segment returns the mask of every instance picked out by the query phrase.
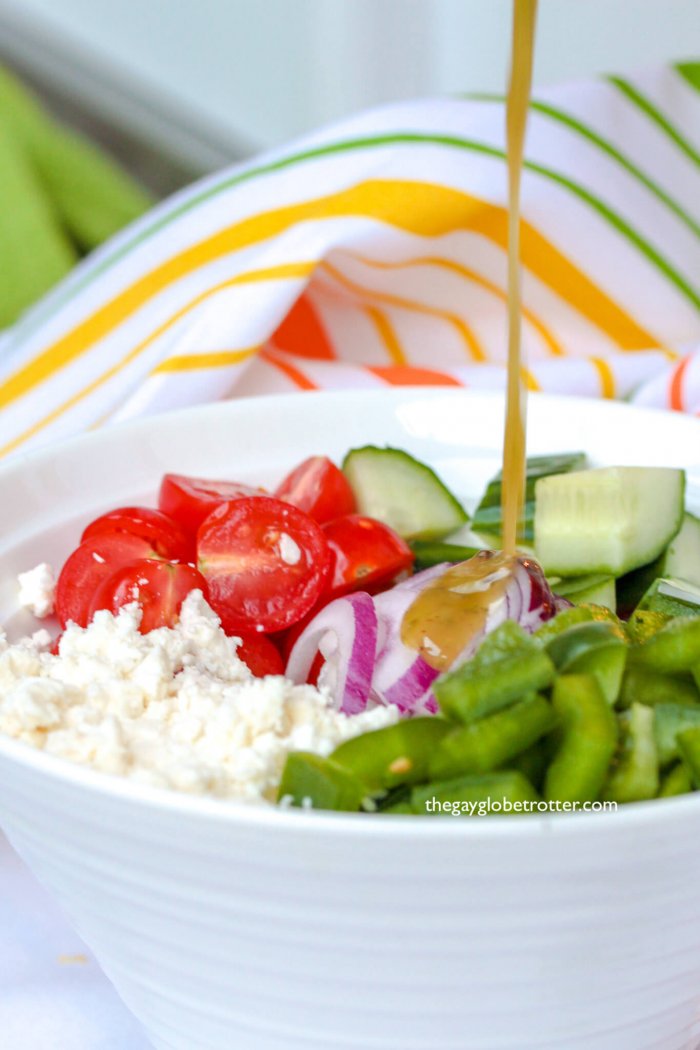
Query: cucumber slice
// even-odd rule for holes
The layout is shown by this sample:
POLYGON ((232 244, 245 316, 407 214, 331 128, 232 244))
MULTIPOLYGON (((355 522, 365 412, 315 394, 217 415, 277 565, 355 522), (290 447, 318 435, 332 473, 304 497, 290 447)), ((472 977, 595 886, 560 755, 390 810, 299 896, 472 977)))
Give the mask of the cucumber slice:
POLYGON ((436 541, 417 540, 410 544, 415 556, 415 566, 416 572, 439 564, 448 563, 455 564, 468 560, 477 554, 483 547, 470 547, 459 544, 436 541))
MULTIPOLYGON (((566 473, 583 469, 586 465, 585 453, 576 452, 547 456, 531 457, 526 460, 526 483, 525 504, 523 510, 523 539, 532 541, 535 506, 535 486, 537 481, 544 477, 566 473)), ((492 543, 499 543, 502 530, 501 504, 502 500, 502 475, 500 471, 489 484, 474 514, 472 525, 475 530, 485 532, 491 537, 492 543)))
MULTIPOLYGON (((478 532, 471 527, 471 523, 469 522, 455 532, 451 533, 446 542, 457 545, 474 548, 478 550, 502 550, 502 537, 498 533, 478 532)), ((527 542, 522 539, 518 539, 518 549, 522 554, 534 558, 534 547, 531 540, 527 542)))
POLYGON ((700 616, 700 589, 682 579, 662 578, 654 581, 638 605, 634 615, 640 611, 653 611, 669 617, 688 616, 700 616))
POLYGON ((376 518, 388 525, 406 539, 440 539, 459 528, 468 520, 467 512, 430 467, 422 463, 405 451, 387 447, 366 446, 349 451, 344 460, 342 468, 355 496, 360 513, 376 518))
POLYGON ((622 615, 629 615, 642 599, 655 580, 662 577, 674 578, 685 581, 700 588, 700 519, 686 512, 680 530, 659 557, 651 563, 627 574, 618 580, 617 587, 618 604, 622 615))
POLYGON ((615 612, 616 608, 616 585, 614 577, 600 574, 562 579, 550 579, 550 584, 556 594, 566 598, 575 605, 592 604, 604 606, 615 612))
POLYGON ((595 572, 619 576, 653 560, 661 553, 680 529, 684 513, 685 471, 671 468, 617 467, 596 469, 542 478, 536 483, 535 538, 536 555, 546 573, 564 576, 579 576, 595 572))
POLYGON ((667 548, 662 561, 662 571, 660 575, 678 578, 700 588, 700 519, 686 512, 680 529, 667 548))
POLYGON ((700 590, 682 580, 659 579, 654 581, 636 608, 629 617, 628 626, 632 640, 638 643, 645 642, 672 619, 682 617, 700 617, 700 590))

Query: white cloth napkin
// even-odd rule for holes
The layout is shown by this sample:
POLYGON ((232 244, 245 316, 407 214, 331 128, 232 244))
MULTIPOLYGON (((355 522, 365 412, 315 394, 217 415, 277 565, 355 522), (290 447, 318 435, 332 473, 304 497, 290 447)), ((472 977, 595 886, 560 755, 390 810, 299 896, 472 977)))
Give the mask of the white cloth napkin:
MULTIPOLYGON (((369 388, 420 383, 490 387, 503 386, 506 339, 507 178, 502 99, 483 97, 407 101, 355 116, 265 156, 208 177, 162 203, 96 251, 16 324, 3 343, 0 359, 0 457, 122 420, 234 396, 315 389, 369 388)), ((634 399, 646 404, 700 413, 700 64, 687 64, 537 91, 529 123, 522 197, 523 339, 529 363, 525 378, 532 390, 634 399)))
POLYGON ((5 839, 0 835, 0 1024, 0 1047, 4 1050, 148 1050, 149 1044, 139 1026, 121 1002, 92 955, 74 931, 51 898, 38 883, 5 839))

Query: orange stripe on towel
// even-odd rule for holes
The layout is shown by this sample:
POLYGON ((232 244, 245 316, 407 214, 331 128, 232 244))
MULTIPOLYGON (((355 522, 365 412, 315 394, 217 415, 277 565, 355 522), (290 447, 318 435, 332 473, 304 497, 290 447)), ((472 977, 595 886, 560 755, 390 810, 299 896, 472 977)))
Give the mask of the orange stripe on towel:
POLYGON ((260 355, 264 360, 278 369, 300 389, 305 390, 316 390, 320 388, 311 380, 299 369, 288 361, 283 359, 280 355, 274 354, 268 350, 263 350, 260 355))
POLYGON ((669 400, 669 407, 676 411, 684 411, 683 386, 686 371, 690 364, 692 357, 688 355, 674 368, 671 377, 668 394, 669 400))
POLYGON ((411 366, 394 365, 392 366, 367 366, 367 370, 389 384, 400 386, 420 385, 463 386, 458 380, 449 374, 428 369, 411 366))

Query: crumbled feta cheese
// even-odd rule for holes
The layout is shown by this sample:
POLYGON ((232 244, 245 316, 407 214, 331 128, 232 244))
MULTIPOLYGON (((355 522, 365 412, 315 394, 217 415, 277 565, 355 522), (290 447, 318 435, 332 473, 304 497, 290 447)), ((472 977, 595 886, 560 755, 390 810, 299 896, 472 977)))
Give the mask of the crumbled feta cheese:
POLYGON ((279 538, 279 549, 280 557, 284 563, 292 566, 298 564, 301 558, 301 549, 294 539, 286 533, 282 532, 279 538))
POLYGON ((54 610, 55 580, 52 568, 48 563, 41 563, 34 568, 18 575, 19 593, 19 602, 21 606, 29 610, 38 618, 44 618, 52 614, 54 610))
POLYGON ((10 646, 0 631, 0 731, 49 753, 147 784, 190 792, 256 801, 274 800, 287 753, 304 749, 326 756, 345 739, 395 722, 399 714, 395 708, 375 707, 352 717, 332 710, 329 692, 306 685, 297 686, 279 675, 256 679, 236 654, 237 641, 224 635, 217 618, 198 590, 186 597, 176 628, 161 628, 144 635, 139 632, 140 611, 136 605, 125 606, 117 615, 99 611, 86 629, 70 623, 61 637, 58 656, 44 650, 45 638, 33 638, 10 646))

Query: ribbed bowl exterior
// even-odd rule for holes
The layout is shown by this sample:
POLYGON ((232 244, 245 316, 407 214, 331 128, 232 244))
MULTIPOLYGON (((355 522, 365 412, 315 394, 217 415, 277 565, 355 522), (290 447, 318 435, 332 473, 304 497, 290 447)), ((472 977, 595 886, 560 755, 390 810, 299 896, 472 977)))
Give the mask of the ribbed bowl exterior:
POLYGON ((268 812, 136 791, 129 786, 4 744, 0 751, 0 818, 13 844, 62 905, 156 1046, 173 1050, 603 1050, 689 1050, 700 986, 700 802, 692 797, 599 815, 514 818, 415 820, 268 812))

